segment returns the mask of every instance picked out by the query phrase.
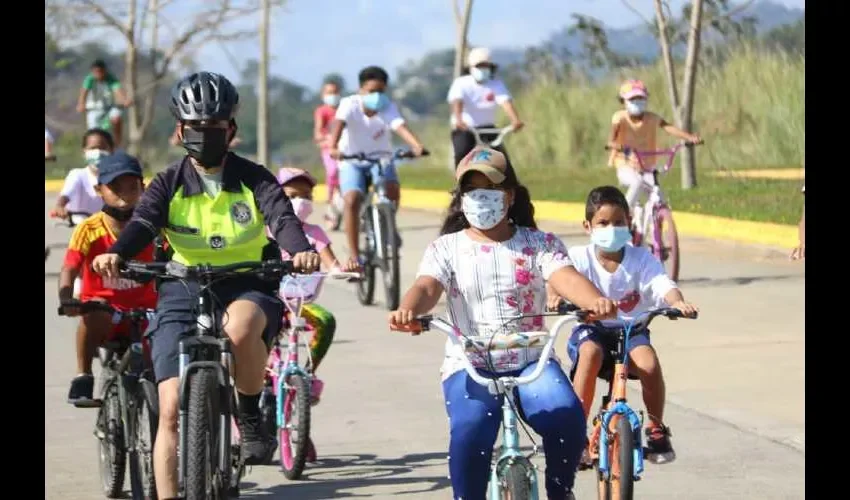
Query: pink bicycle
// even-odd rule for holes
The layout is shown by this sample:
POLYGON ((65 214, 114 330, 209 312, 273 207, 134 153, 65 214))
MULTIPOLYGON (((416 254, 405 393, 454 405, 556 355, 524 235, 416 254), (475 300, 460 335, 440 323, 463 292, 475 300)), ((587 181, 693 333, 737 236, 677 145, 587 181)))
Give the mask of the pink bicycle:
MULTIPOLYGON (((652 185, 647 201, 644 205, 641 220, 634 220, 634 227, 633 244, 638 247, 646 242, 652 253, 664 264, 668 274, 673 281, 678 280, 680 269, 681 260, 678 235, 671 208, 661 188, 658 178, 659 170, 654 159, 660 157, 667 157, 666 162, 661 169, 661 173, 666 173, 670 170, 677 152, 684 146, 699 144, 683 141, 669 148, 653 151, 639 151, 624 146, 623 151, 626 158, 634 154, 642 174, 642 181, 652 185)), ((611 148, 606 145, 606 150, 611 148)))
POLYGON ((268 358, 266 384, 260 404, 264 422, 278 437, 281 468, 286 478, 291 480, 300 478, 306 463, 316 461, 316 452, 310 436, 310 418, 314 387, 318 381, 313 375, 309 338, 310 328, 301 314, 301 307, 315 300, 319 295, 326 277, 337 279, 355 280, 361 278, 360 273, 346 272, 335 270, 328 273, 315 273, 307 275, 292 275, 284 277, 280 287, 279 295, 286 305, 285 329, 276 340, 268 358), (298 355, 303 350, 304 359, 298 355), (306 363, 299 361, 306 359, 306 363))

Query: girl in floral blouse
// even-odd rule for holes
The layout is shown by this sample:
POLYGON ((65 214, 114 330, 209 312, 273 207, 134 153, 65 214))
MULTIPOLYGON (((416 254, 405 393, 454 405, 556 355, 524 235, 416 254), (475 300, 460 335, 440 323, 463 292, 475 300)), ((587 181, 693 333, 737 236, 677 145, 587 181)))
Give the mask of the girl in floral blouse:
MULTIPOLYGON (((519 184, 514 171, 501 153, 490 148, 474 148, 461 162, 456 171, 457 186, 439 238, 428 247, 421 263, 416 280, 389 319, 391 327, 404 325, 436 306, 443 292, 447 293, 447 319, 467 336, 488 336, 546 329, 542 317, 511 320, 519 315, 538 314, 544 312, 546 280, 561 295, 580 307, 591 310, 601 317, 609 317, 616 309, 616 304, 602 297, 593 285, 573 268, 564 245, 555 235, 537 230, 528 190, 519 184)), ((462 364, 463 353, 447 342, 445 359, 441 370, 446 407, 450 422, 449 468, 454 497, 466 500, 484 500, 488 481, 492 449, 500 427, 502 401, 468 378, 462 364)), ((569 499, 579 459, 585 444, 585 419, 580 402, 558 362, 548 359, 542 377, 517 389, 525 421, 543 438, 547 466, 545 483, 549 499, 569 499)), ((493 369, 500 374, 528 374, 535 368, 541 354, 539 346, 493 352, 493 369)), ((469 360, 484 373, 485 359, 473 355, 469 360)))

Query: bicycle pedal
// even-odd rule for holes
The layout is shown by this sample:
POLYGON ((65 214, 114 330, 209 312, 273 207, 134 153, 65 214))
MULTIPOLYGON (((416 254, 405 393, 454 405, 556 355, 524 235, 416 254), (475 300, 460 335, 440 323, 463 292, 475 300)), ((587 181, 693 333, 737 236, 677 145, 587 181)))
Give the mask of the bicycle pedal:
POLYGON ((78 400, 73 402, 74 407, 79 408, 99 408, 103 406, 103 401, 99 399, 86 399, 84 400, 78 400))

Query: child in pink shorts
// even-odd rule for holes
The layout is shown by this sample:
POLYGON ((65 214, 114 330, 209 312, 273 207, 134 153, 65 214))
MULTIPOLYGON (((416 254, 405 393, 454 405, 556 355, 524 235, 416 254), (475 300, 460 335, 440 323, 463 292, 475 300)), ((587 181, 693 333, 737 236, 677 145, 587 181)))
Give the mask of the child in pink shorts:
POLYGON ((325 168, 328 202, 328 209, 325 216, 326 226, 329 230, 338 230, 341 220, 341 197, 339 191, 339 183, 338 168, 336 160, 330 157, 328 144, 327 140, 329 136, 329 127, 335 116, 336 110, 340 100, 340 94, 338 86, 335 82, 326 82, 323 86, 321 93, 323 104, 316 108, 314 115, 314 140, 319 146, 323 163, 325 168))

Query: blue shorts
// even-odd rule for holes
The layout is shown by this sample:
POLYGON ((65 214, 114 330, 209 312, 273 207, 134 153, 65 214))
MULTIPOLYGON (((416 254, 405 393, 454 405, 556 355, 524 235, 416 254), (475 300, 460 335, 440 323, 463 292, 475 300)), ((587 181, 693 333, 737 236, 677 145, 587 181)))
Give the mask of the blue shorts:
MULTIPOLYGON (((591 341, 599 345, 603 350, 603 362, 600 370, 599 377, 605 379, 609 379, 613 374, 613 368, 614 360, 611 353, 617 349, 615 337, 609 335, 600 333, 591 325, 579 325, 574 328, 570 338, 567 344, 567 352, 568 356, 572 362, 572 367, 570 373, 570 379, 573 379, 578 362, 579 354, 579 348, 584 342, 591 341)), ((634 334, 629 338, 628 345, 629 352, 639 346, 645 345, 650 346, 650 333, 648 329, 644 331, 634 334)), ((635 378, 631 376, 628 378, 635 378)))
MULTIPOLYGON (((366 184, 367 176, 371 175, 373 185, 378 176, 379 166, 369 163, 350 161, 343 161, 339 163, 339 180, 340 190, 343 195, 352 190, 356 190, 363 194, 366 192, 366 184)), ((382 174, 385 181, 398 184, 399 181, 396 169, 394 165, 383 166, 382 174)))
MULTIPOLYGON (((155 317, 148 327, 151 344, 151 354, 156 382, 179 376, 179 342, 181 338, 192 333, 197 324, 196 309, 198 289, 197 283, 190 282, 185 285, 179 281, 169 280, 163 282, 158 289, 159 294, 155 317)), ((268 287, 256 280, 238 279, 224 280, 213 285, 212 289, 221 306, 226 307, 235 300, 248 300, 259 306, 266 316, 267 324, 263 336, 267 347, 280 331, 284 306, 276 296, 261 289, 268 287)))

